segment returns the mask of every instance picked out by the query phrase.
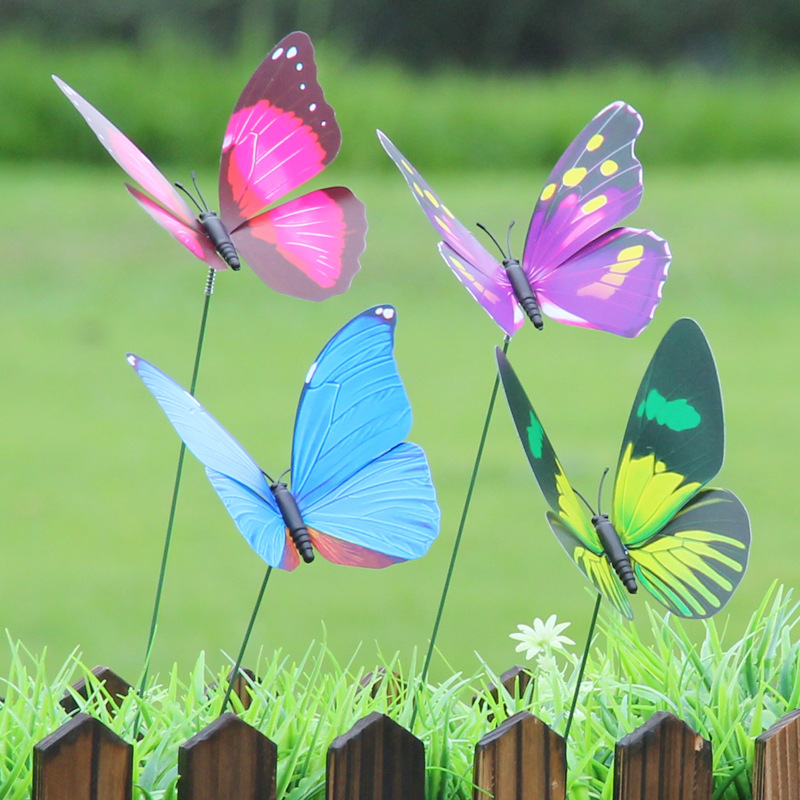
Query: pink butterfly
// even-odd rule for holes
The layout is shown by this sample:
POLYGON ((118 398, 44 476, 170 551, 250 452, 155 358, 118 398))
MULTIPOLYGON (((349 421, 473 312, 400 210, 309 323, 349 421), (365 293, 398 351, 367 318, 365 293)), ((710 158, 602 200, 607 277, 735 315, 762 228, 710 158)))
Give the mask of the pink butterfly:
POLYGON ((203 262, 215 269, 239 268, 239 253, 267 285, 280 292, 310 300, 322 300, 346 290, 360 267, 359 258, 364 249, 367 226, 364 206, 348 188, 339 187, 317 190, 263 211, 264 207, 282 197, 321 172, 335 157, 341 144, 341 132, 316 77, 313 46, 307 34, 294 31, 277 44, 253 74, 235 105, 223 139, 219 183, 219 215, 206 209, 196 216, 177 189, 126 136, 60 78, 52 77, 116 161, 149 195, 127 184, 126 188, 149 215, 203 262))

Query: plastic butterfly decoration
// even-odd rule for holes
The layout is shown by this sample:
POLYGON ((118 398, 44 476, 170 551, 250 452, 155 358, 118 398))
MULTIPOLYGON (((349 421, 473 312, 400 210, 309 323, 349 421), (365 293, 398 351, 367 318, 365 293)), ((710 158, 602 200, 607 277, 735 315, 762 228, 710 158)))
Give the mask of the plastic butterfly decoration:
POLYGON ((439 511, 426 458, 420 446, 404 441, 411 427, 411 409, 393 357, 395 308, 380 305, 358 315, 333 336, 308 371, 298 407, 294 431, 291 464, 291 491, 281 479, 272 480, 195 398, 150 363, 132 354, 127 357, 191 452, 206 466, 206 473, 237 526, 252 548, 271 566, 291 570, 298 566, 300 555, 307 562, 313 560, 315 547, 327 560, 340 564, 376 568, 423 556, 439 532, 439 511))
POLYGON ((337 155, 342 137, 332 107, 326 103, 317 79, 312 44, 306 33, 294 32, 277 44, 250 78, 236 104, 223 138, 219 182, 219 216, 206 208, 197 217, 178 190, 129 139, 72 88, 54 75, 55 81, 120 166, 153 197, 127 184, 127 189, 147 213, 198 258, 214 269, 240 268, 239 253, 262 279, 276 291, 311 300, 321 300, 346 290, 360 266, 358 260, 365 247, 366 221, 364 207, 348 188, 339 187, 317 190, 264 211, 263 209, 321 172, 337 155))
POLYGON ((509 337, 523 324, 524 310, 538 329, 543 327, 540 311, 563 323, 594 328, 629 337, 637 336, 649 323, 660 300, 671 257, 668 244, 651 231, 624 227, 609 229, 638 208, 643 190, 641 165, 634 153, 634 143, 644 124, 639 114, 629 105, 616 101, 601 111, 568 147, 551 173, 535 207, 527 234, 521 262, 504 254, 502 266, 457 219, 407 159, 381 131, 377 132, 383 147, 401 171, 421 208, 442 238, 438 249, 452 271, 509 337))
POLYGON ((686 618, 706 618, 721 610, 741 581, 747 564, 751 534, 747 510, 734 494, 725 489, 703 488, 720 470, 724 451, 724 423, 719 381, 712 353, 700 327, 692 319, 681 319, 669 329, 653 356, 634 401, 619 456, 610 517, 599 510, 590 519, 583 510, 518 379, 502 351, 497 350, 499 371, 520 440, 536 479, 551 510, 546 515, 553 532, 579 568, 610 603, 627 618, 634 616, 624 589, 634 594, 640 584, 673 613, 686 618))

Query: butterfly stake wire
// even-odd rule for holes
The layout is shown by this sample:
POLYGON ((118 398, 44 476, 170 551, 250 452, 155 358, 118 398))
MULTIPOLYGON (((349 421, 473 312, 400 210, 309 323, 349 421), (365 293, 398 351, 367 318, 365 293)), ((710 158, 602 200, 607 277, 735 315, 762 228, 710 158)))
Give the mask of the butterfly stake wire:
MULTIPOLYGON (((419 682, 420 690, 425 683, 429 668, 455 565, 480 466, 490 423, 492 418, 500 381, 499 373, 496 373, 488 407, 481 434, 475 460, 467 490, 446 576, 441 596, 419 682)), ((413 727, 418 713, 418 703, 414 701, 409 729, 413 731, 413 727)), ((507 353, 510 343, 510 337, 506 335, 503 342, 503 354, 507 353)))
MULTIPOLYGON (((159 574, 158 578, 153 611, 146 649, 139 690, 141 696, 145 689, 156 631, 162 593, 181 481, 186 448, 185 444, 181 442, 177 465, 159 574)), ((190 386, 190 394, 195 394, 211 296, 214 291, 216 272, 215 268, 209 268, 204 290, 204 300, 190 386)), ((138 732, 139 718, 137 714, 136 727, 138 732)))

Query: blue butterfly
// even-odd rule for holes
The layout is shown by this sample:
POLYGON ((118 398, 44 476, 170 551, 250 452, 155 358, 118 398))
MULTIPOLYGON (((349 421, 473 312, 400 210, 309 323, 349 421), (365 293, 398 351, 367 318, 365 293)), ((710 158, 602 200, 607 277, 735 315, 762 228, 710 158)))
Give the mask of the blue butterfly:
POLYGON ((129 353, 127 359, 150 390, 189 449, 205 466, 207 475, 244 538, 270 566, 291 570, 298 566, 300 555, 306 562, 313 560, 314 548, 333 563, 376 568, 423 556, 438 533, 440 516, 426 456, 419 446, 404 441, 411 427, 411 408, 392 355, 396 310, 386 305, 373 307, 355 317, 333 336, 307 372, 296 415, 291 462, 291 491, 281 479, 273 481, 192 395, 147 361, 129 353))

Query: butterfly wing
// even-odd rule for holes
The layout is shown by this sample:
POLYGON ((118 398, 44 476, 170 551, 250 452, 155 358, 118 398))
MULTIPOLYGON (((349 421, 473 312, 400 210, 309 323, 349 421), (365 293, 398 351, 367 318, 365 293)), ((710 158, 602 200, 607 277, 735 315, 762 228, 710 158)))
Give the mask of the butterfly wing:
POLYGON ((281 515, 264 502, 264 497, 247 486, 221 473, 206 467, 206 473, 211 483, 243 537, 257 554, 270 565, 290 571, 296 568, 300 562, 298 550, 292 542, 281 515))
POLYGON ((220 216, 230 232, 235 245, 256 273, 275 290, 308 299, 320 300, 346 290, 360 266, 358 259, 365 248, 366 220, 363 204, 347 189, 340 187, 314 192, 263 214, 261 210, 318 174, 337 156, 342 137, 332 108, 326 101, 316 76, 313 47, 307 34, 297 31, 284 38, 270 52, 248 81, 233 111, 223 141, 220 171, 220 216))
POLYGON ((730 491, 701 488, 719 472, 724 454, 724 422, 719 382, 713 355, 702 331, 695 321, 682 318, 671 327, 656 350, 636 396, 623 441, 614 490, 612 521, 629 553, 637 580, 671 611, 683 617, 700 618, 711 616, 727 602, 743 576, 749 552, 750 530, 746 509, 730 491))
POLYGON ((512 336, 522 324, 524 318, 516 301, 510 282, 504 269, 483 247, 466 227, 460 223, 420 174, 384 133, 377 131, 379 140, 387 153, 401 172, 418 203, 437 232, 443 239, 439 246, 440 253, 455 275, 508 336, 512 336))
POLYGON ((616 228, 598 237, 556 269, 542 276, 535 288, 540 307, 550 317, 564 323, 603 330, 626 337, 635 337, 650 323, 662 295, 662 288, 667 276, 671 255, 667 242, 651 231, 631 228, 616 228))
POLYGON ((621 102, 615 102, 603 109, 581 132, 565 151, 552 171, 536 204, 525 242, 522 264, 532 283, 536 282, 580 250, 598 236, 616 225, 638 207, 643 192, 642 167, 634 153, 634 143, 643 125, 640 115, 630 106, 621 102))
POLYGON ((426 458, 421 448, 414 444, 403 442, 369 463, 329 492, 319 495, 314 502, 304 506, 303 513, 313 544, 328 560, 341 564, 366 567, 383 567, 424 555, 437 535, 439 527, 439 511, 426 458))
POLYGON ((544 312, 561 322, 600 329, 625 336, 636 336, 648 325, 660 300, 671 257, 667 243, 650 231, 625 228, 611 229, 638 207, 643 190, 641 165, 634 153, 635 140, 642 128, 642 119, 632 107, 617 101, 601 111, 572 142, 554 168, 536 205, 526 239, 522 264, 544 312))
POLYGON ((207 235, 194 224, 189 225, 184 222, 136 188, 126 184, 126 189, 136 201, 155 221, 169 232, 175 239, 186 247, 191 253, 211 267, 218 270, 227 269, 227 265, 217 252, 207 235))
POLYGON ((547 516, 550 527, 558 540, 584 575, 606 599, 627 619, 633 619, 633 612, 626 591, 606 556, 587 547, 585 541, 558 515, 550 511, 547 516))
MULTIPOLYGON (((95 108, 71 87, 55 75, 51 77, 81 115, 108 152, 125 172, 168 210, 174 219, 189 227, 201 230, 194 214, 178 191, 143 153, 117 128, 95 108)), ((156 219, 160 224, 164 224, 161 219, 156 219)))
POLYGON ((420 448, 403 442, 411 427, 411 409, 392 354, 396 311, 390 306, 377 306, 358 315, 333 336, 309 369, 298 407, 292 452, 292 490, 318 550, 335 561, 377 567, 423 554, 438 531, 439 514, 430 473, 420 448))
POLYGON ((336 187, 315 191, 277 206, 243 223, 231 235, 237 249, 260 278, 274 290, 305 299, 319 301, 347 290, 359 266, 359 258, 365 247, 365 234, 367 227, 364 205, 346 187, 336 187))
POLYGON ((128 354, 128 361, 153 395, 186 446, 206 468, 208 476, 243 535, 259 554, 273 566, 283 566, 287 542, 283 520, 263 472, 253 459, 195 398, 152 364, 133 354, 128 354))
POLYGON ((751 535, 749 520, 745 507, 734 494, 726 490, 706 489, 697 494, 654 536, 639 548, 632 548, 629 553, 636 578, 656 599, 678 616, 697 619, 712 616, 725 605, 741 581, 747 565, 751 535))
POLYGON ((546 434, 518 378, 502 350, 495 348, 500 377, 516 429, 531 468, 551 511, 547 515, 548 521, 558 540, 578 567, 609 602, 628 618, 632 618, 632 613, 621 584, 604 553, 602 545, 591 522, 583 511, 546 434))
POLYGON ((720 469, 724 453, 724 424, 720 387, 715 363, 708 343, 698 324, 692 319, 681 319, 672 325, 663 338, 652 358, 635 397, 622 443, 613 493, 612 522, 627 548, 639 546, 661 529, 720 469))
POLYGON ((223 139, 220 173, 220 215, 231 230, 321 172, 335 158, 341 143, 341 135, 332 107, 325 101, 322 89, 317 81, 313 47, 306 33, 295 32, 282 39, 265 58, 248 81, 235 106, 223 139))

